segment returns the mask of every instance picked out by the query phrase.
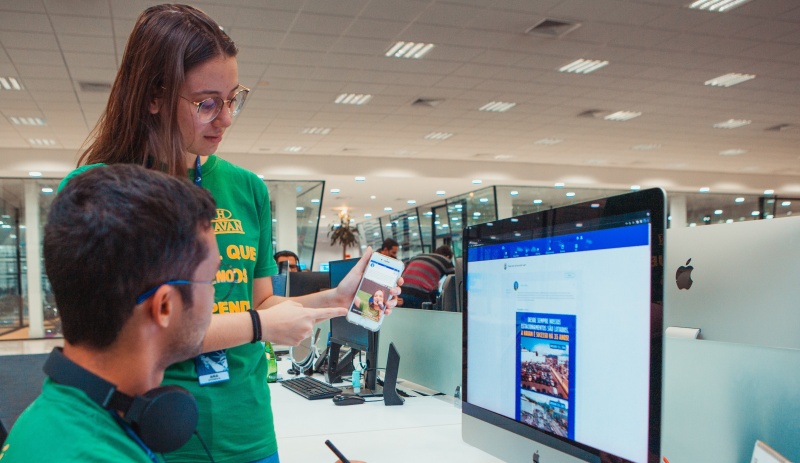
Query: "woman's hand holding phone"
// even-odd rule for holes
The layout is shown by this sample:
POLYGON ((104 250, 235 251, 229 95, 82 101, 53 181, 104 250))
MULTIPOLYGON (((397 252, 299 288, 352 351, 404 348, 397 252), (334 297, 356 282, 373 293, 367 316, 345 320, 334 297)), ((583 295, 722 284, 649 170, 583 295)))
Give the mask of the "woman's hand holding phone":
MULTIPOLYGON (((330 305, 350 307, 355 301, 357 291, 374 251, 369 246, 366 251, 359 261, 344 278, 335 290, 335 303, 330 305)), ((391 311, 397 304, 397 299, 401 292, 401 288, 403 281, 400 277, 395 285, 390 291, 390 296, 385 303, 384 315, 389 315, 391 311)), ((359 299, 359 306, 361 301, 359 299)))
POLYGON ((381 254, 375 254, 370 249, 356 266, 351 273, 355 273, 363 268, 362 276, 351 302, 349 311, 347 315, 347 321, 373 331, 378 331, 385 317, 397 303, 397 297, 400 293, 401 277, 404 265, 401 261, 381 254))

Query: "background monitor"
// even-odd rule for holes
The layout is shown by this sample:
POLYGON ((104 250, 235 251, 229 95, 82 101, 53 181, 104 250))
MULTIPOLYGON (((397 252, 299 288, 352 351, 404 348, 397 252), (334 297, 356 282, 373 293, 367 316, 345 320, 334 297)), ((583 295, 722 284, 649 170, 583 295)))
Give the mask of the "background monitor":
POLYGON ((289 272, 287 275, 286 291, 288 297, 296 297, 315 293, 330 288, 329 276, 328 272, 289 272))
MULTIPOLYGON (((336 351, 334 357, 335 368, 341 374, 334 374, 331 379, 336 379, 343 374, 348 374, 350 369, 348 362, 352 362, 354 355, 357 359, 358 352, 362 352, 362 358, 367 368, 365 376, 365 389, 377 395, 381 392, 377 382, 378 332, 373 332, 360 326, 349 323, 344 316, 330 319, 330 334, 331 350, 336 351), (339 349, 343 346, 349 347, 353 354, 339 360, 338 355, 339 349)), ((335 288, 360 259, 357 258, 348 259, 329 262, 330 287, 335 288)), ((369 392, 362 392, 362 395, 369 395, 369 392)))
POLYGON ((464 294, 463 375, 464 395, 462 429, 464 440, 506 461, 553 463, 570 461, 656 463, 660 456, 662 345, 663 250, 665 197, 662 189, 651 189, 568 206, 465 228, 464 234, 466 290, 464 294))

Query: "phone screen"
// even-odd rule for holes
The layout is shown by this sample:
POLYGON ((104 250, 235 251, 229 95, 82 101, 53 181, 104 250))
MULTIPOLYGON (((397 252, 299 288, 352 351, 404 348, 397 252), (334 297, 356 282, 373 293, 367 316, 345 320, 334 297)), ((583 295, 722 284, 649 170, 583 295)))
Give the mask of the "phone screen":
POLYGON ((390 289, 395 287, 398 279, 401 275, 403 265, 400 261, 376 254, 369 262, 348 315, 348 321, 355 322, 362 325, 356 317, 363 317, 364 326, 371 329, 377 328, 382 320, 387 303, 390 297, 390 289))

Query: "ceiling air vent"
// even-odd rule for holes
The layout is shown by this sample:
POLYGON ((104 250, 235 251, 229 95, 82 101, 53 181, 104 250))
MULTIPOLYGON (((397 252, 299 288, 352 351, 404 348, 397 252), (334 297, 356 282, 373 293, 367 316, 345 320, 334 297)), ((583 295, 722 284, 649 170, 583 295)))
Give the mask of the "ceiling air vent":
POLYGON ((526 34, 544 37, 555 38, 559 38, 576 29, 581 26, 581 23, 572 21, 551 19, 546 18, 537 23, 526 30, 526 34))
POLYGON ((79 84, 81 91, 86 92, 101 93, 110 92, 112 86, 110 83, 96 82, 79 82, 79 84))
POLYGON ((410 105, 420 107, 418 106, 427 107, 435 107, 444 102, 444 99, 436 98, 419 98, 414 101, 410 105))
POLYGON ((783 132, 792 131, 796 131, 798 130, 798 126, 789 124, 781 124, 773 126, 772 126, 765 129, 765 131, 783 132))

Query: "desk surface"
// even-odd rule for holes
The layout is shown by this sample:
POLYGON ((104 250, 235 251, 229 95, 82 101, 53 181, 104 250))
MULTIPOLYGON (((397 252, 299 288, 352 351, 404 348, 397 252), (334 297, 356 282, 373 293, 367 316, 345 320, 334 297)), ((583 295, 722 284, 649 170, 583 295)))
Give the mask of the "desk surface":
POLYGON ((463 442, 461 438, 461 410, 454 406, 451 397, 407 397, 403 406, 385 406, 381 398, 367 398, 368 402, 362 405, 336 406, 330 399, 308 400, 273 382, 270 386, 272 397, 272 405, 280 455, 282 463, 309 462, 333 462, 337 459, 324 443, 329 438, 348 459, 361 460, 371 463, 447 462, 456 461, 463 463, 492 463, 501 461, 463 442))

